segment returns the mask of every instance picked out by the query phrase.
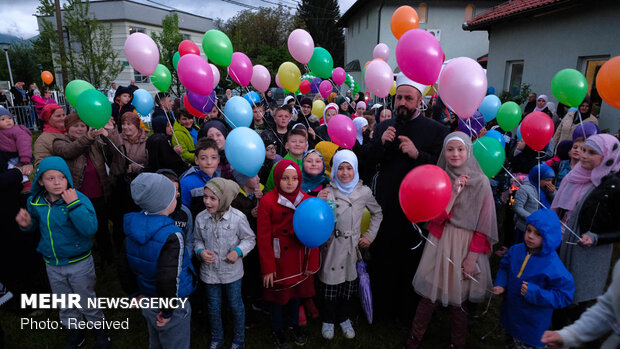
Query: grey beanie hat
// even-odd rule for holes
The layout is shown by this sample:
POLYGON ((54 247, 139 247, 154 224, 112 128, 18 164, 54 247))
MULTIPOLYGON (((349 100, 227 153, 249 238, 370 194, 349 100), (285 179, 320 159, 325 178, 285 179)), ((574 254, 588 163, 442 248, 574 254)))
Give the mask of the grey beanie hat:
POLYGON ((134 202, 148 214, 157 214, 167 209, 176 197, 176 189, 172 181, 162 174, 150 173, 140 173, 131 183, 131 194, 134 202))

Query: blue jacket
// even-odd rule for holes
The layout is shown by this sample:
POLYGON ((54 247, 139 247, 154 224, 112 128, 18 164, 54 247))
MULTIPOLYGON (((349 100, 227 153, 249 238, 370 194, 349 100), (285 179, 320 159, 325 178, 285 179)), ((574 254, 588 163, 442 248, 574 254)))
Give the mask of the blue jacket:
POLYGON ((541 209, 529 215, 526 221, 527 225, 533 225, 542 234, 542 250, 531 255, 524 243, 517 244, 511 247, 500 263, 500 267, 497 274, 495 285, 506 288, 506 296, 502 307, 500 320, 505 330, 513 337, 528 345, 536 347, 545 347, 540 340, 544 331, 550 327, 553 309, 565 307, 571 304, 574 292, 574 282, 572 276, 564 266, 555 251, 561 243, 561 229, 560 222, 556 214, 548 209, 541 209), (521 286, 524 281, 529 284, 525 296, 521 296, 521 286))
POLYGON ((62 172, 68 181, 68 188, 73 188, 72 176, 66 163, 62 158, 53 156, 43 159, 36 170, 30 196, 27 202, 27 209, 31 216, 32 221, 31 226, 25 229, 31 231, 39 228, 41 235, 37 250, 42 255, 45 262, 52 265, 65 265, 85 259, 91 254, 92 242, 90 237, 96 233, 98 226, 96 214, 91 202, 85 195, 77 191, 78 199, 68 205, 62 198, 51 205, 45 197, 45 188, 37 182, 47 170, 56 170, 62 172))
MULTIPOLYGON (((220 177, 220 170, 218 169, 213 175, 213 177, 208 176, 207 174, 200 170, 198 166, 194 166, 188 170, 180 176, 181 198, 182 202, 184 206, 190 207, 192 201, 192 197, 197 195, 192 195, 192 190, 198 188, 203 188, 205 185, 211 178, 220 177)), ((200 196, 203 196, 202 191, 200 196)))

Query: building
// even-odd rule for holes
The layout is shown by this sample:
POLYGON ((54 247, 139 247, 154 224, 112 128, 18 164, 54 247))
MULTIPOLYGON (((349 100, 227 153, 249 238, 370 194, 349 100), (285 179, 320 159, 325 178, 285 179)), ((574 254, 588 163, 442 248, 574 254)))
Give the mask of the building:
POLYGON ((532 91, 538 94, 546 94, 550 99, 557 103, 551 91, 551 80, 557 72, 566 68, 572 68, 582 72, 586 77, 588 84, 588 92, 594 105, 600 105, 599 123, 600 129, 612 133, 617 132, 620 127, 620 111, 602 102, 596 90, 595 81, 598 70, 609 58, 620 55, 620 48, 618 36, 620 32, 620 2, 609 0, 580 1, 576 0, 512 0, 483 13, 464 25, 465 30, 476 32, 488 32, 489 48, 487 74, 489 85, 494 86, 498 94, 502 90, 517 94, 522 83, 529 84, 532 91))
POLYGON ((345 37, 345 70, 353 76, 364 92, 365 84, 361 77, 361 69, 367 61, 371 61, 374 47, 379 43, 386 43, 390 48, 390 57, 387 63, 396 70, 397 66, 395 55, 397 40, 392 34, 390 24, 393 13, 400 6, 407 5, 416 9, 419 17, 419 28, 424 29, 434 34, 439 41, 446 56, 446 60, 458 57, 465 56, 474 59, 482 58, 488 51, 488 34, 480 32, 463 32, 462 27, 463 23, 486 11, 502 1, 456 0, 400 1, 358 0, 344 13, 339 22, 340 26, 346 28, 345 37))
MULTIPOLYGON (((179 29, 185 40, 191 40, 201 47, 203 34, 214 27, 213 19, 204 17, 162 6, 156 6, 144 4, 129 0, 107 0, 103 1, 90 1, 90 12, 100 23, 112 25, 112 44, 118 55, 117 59, 124 63, 124 70, 112 80, 119 85, 127 86, 131 80, 135 80, 137 86, 145 89, 152 93, 158 92, 156 88, 151 84, 148 76, 143 76, 132 68, 127 61, 124 54, 124 43, 128 36, 135 32, 141 32, 149 35, 154 32, 161 33, 162 29, 161 24, 164 17, 172 13, 177 13, 179 20, 179 29)), ((39 29, 43 29, 41 23, 42 17, 56 25, 55 16, 38 17, 39 29)), ((55 76, 61 76, 59 65, 55 70, 55 76)))

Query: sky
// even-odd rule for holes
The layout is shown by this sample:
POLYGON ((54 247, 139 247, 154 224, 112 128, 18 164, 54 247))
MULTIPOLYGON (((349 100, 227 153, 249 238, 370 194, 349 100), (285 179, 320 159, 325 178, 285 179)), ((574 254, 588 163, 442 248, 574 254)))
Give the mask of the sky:
MULTIPOLYGON (((234 16, 240 11, 247 8, 232 3, 241 3, 256 6, 273 6, 280 2, 294 7, 299 0, 232 0, 232 2, 220 0, 132 0, 150 5, 154 1, 184 11, 213 18, 218 18, 227 19, 234 16)), ((36 19, 33 15, 36 11, 36 9, 39 4, 39 0, 0 0, 0 7, 3 19, 0 22, 0 33, 12 35, 25 39, 38 35, 38 28, 36 19)), ((356 0, 337 0, 340 6, 341 14, 345 12, 356 0)))

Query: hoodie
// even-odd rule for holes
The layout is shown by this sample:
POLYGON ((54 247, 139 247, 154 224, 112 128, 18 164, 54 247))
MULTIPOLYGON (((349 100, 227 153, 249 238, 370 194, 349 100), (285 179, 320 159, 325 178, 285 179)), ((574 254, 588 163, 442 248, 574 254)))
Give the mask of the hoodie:
POLYGON ((505 288, 506 294, 501 311, 500 321, 506 332, 518 340, 528 345, 536 347, 545 347, 540 340, 544 331, 548 329, 551 323, 553 309, 563 308, 571 304, 575 288, 572 276, 564 266, 556 252, 562 240, 561 224, 556 214, 548 209, 540 209, 527 217, 526 224, 535 226, 542 236, 542 249, 538 252, 532 254, 524 243, 517 244, 511 247, 501 261, 494 285, 505 288), (521 295, 521 289, 523 282, 528 282, 528 287, 525 296, 521 295))

